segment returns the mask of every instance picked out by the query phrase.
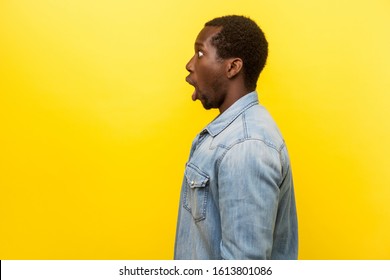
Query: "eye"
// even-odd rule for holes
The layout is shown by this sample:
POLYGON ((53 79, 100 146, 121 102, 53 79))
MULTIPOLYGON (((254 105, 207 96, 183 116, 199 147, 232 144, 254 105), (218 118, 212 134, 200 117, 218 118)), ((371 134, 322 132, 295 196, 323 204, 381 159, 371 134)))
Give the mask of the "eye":
POLYGON ((204 55, 203 51, 199 51, 197 52, 198 58, 200 58, 204 56, 204 55))

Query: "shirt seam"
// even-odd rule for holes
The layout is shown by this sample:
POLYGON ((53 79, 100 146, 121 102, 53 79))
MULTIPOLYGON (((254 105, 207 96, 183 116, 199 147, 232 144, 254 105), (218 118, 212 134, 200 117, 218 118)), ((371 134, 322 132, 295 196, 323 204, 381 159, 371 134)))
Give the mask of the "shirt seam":
POLYGON ((239 144, 243 143, 247 141, 256 141, 264 143, 267 147, 272 149, 276 151, 278 153, 280 161, 281 159, 281 152, 285 146, 285 144, 284 140, 278 149, 276 146, 269 142, 265 140, 260 138, 249 137, 247 138, 239 139, 235 142, 233 143, 229 146, 224 146, 220 145, 218 146, 224 149, 226 149, 225 150, 217 160, 217 164, 216 165, 218 171, 220 167, 220 165, 222 162, 227 153, 235 146, 239 144))
POLYGON ((257 105, 258 103, 259 105, 258 100, 253 100, 255 101, 250 102, 241 109, 238 113, 234 115, 223 123, 222 127, 219 131, 215 132, 211 129, 209 129, 213 126, 214 122, 210 123, 206 128, 209 133, 212 137, 214 137, 221 133, 223 131, 232 123, 241 115, 251 107, 257 105))

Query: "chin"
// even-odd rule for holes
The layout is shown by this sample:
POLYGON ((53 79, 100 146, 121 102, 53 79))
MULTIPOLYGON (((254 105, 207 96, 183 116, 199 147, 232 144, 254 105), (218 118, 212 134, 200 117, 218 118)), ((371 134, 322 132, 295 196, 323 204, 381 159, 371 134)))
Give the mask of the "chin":
POLYGON ((204 103, 202 101, 202 104, 204 108, 204 109, 209 110, 215 107, 210 104, 204 103))
POLYGON ((202 95, 199 99, 201 102, 204 108, 204 109, 208 110, 216 108, 218 108, 218 106, 216 106, 206 98, 203 96, 202 95))

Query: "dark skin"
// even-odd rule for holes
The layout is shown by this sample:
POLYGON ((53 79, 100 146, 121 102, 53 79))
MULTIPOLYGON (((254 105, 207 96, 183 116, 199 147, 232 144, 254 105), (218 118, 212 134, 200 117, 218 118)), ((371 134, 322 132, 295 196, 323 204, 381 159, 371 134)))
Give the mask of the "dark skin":
POLYGON ((195 102, 198 98, 201 102, 205 109, 218 108, 221 114, 243 96, 255 89, 247 89, 244 82, 243 61, 239 58, 234 58, 222 59, 217 54, 217 49, 212 45, 211 40, 216 34, 220 32, 221 27, 206 26, 201 31, 197 37, 195 43, 195 53, 186 66, 187 71, 190 73, 185 80, 195 88, 192 98, 195 102))

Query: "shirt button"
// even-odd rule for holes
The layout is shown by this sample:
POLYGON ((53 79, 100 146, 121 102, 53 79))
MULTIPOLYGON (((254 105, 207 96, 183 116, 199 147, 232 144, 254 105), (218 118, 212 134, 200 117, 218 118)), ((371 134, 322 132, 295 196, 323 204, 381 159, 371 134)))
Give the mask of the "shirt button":
POLYGON ((194 180, 193 182, 192 180, 190 184, 192 185, 190 186, 192 186, 196 185, 195 184, 194 180))

